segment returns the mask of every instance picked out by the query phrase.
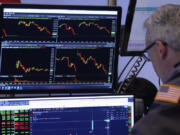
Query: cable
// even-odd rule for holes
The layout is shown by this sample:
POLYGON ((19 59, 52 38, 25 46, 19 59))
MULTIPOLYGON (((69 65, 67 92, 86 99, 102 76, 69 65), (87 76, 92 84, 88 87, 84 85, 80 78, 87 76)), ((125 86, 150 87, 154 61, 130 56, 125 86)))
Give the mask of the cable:
MULTIPOLYGON (((116 94, 122 94, 127 93, 125 92, 129 89, 128 88, 134 79, 139 73, 147 61, 147 60, 142 57, 143 56, 139 56, 129 71, 126 76, 123 82, 121 83, 116 92, 116 94)), ((129 61, 128 63, 130 63, 129 61)))

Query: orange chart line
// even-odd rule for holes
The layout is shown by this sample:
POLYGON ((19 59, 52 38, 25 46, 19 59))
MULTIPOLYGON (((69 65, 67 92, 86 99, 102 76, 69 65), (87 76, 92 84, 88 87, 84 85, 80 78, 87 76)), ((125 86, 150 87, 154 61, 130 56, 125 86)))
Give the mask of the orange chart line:
POLYGON ((65 26, 66 31, 67 30, 71 30, 72 34, 75 35, 76 35, 76 33, 73 27, 69 26, 67 25, 69 24, 64 23, 60 25, 59 24, 59 28, 60 28, 64 26, 65 26))
POLYGON ((70 58, 68 57, 64 57, 60 58, 56 58, 56 61, 63 61, 65 58, 67 61, 67 65, 70 69, 71 68, 73 67, 75 72, 77 72, 77 69, 75 64, 71 62, 70 63, 70 58))
POLYGON ((98 64, 96 60, 96 59, 91 56, 90 56, 86 59, 83 57, 81 53, 76 54, 79 56, 81 60, 84 64, 88 64, 89 61, 92 60, 94 64, 94 65, 97 69, 101 69, 102 67, 102 71, 103 70, 105 74, 107 74, 107 70, 105 68, 103 64, 98 64))
POLYGON ((33 21, 31 21, 28 23, 24 21, 20 21, 19 20, 18 25, 24 24, 26 27, 30 27, 31 25, 32 24, 37 27, 38 30, 40 31, 44 31, 45 30, 50 36, 51 34, 51 32, 47 29, 49 28, 44 27, 40 27, 39 24, 38 24, 33 21))
POLYGON ((103 29, 108 33, 110 33, 110 30, 107 29, 107 27, 100 26, 99 24, 92 22, 86 23, 88 22, 84 21, 80 23, 79 26, 80 28, 83 24, 87 27, 90 27, 92 25, 96 26, 99 30, 103 30, 103 29))
MULTIPOLYGON (((94 64, 94 66, 98 69, 102 69, 105 74, 107 74, 107 70, 105 68, 103 64, 98 64, 96 60, 96 59, 91 56, 90 56, 86 59, 83 57, 81 53, 77 53, 77 56, 79 56, 81 61, 84 63, 82 64, 86 64, 85 65, 89 63, 90 60, 92 60, 94 64)), ((60 58, 56 58, 56 61, 62 61, 66 59, 67 60, 67 64, 68 68, 74 68, 74 71, 77 72, 77 66, 72 62, 70 62, 70 58, 68 57, 64 57, 60 58)))
POLYGON ((5 37, 7 37, 7 33, 5 29, 2 29, 2 33, 3 32, 5 37))
POLYGON ((25 73, 33 71, 39 72, 42 71, 46 72, 49 71, 47 68, 40 68, 32 67, 26 68, 19 59, 16 63, 16 69, 17 69, 21 68, 25 73))

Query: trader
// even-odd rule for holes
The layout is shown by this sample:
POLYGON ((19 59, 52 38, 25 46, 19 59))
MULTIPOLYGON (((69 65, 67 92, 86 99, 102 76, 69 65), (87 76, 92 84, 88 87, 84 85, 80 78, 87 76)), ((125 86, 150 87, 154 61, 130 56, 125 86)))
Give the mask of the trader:
POLYGON ((167 4, 157 9, 157 11, 152 14, 144 23, 144 27, 146 31, 146 49, 143 51, 148 53, 153 65, 154 69, 159 77, 160 77, 163 83, 160 88, 156 95, 155 100, 151 109, 147 115, 137 122, 132 130, 132 135, 180 135, 180 100, 179 102, 180 94, 180 5, 167 4))

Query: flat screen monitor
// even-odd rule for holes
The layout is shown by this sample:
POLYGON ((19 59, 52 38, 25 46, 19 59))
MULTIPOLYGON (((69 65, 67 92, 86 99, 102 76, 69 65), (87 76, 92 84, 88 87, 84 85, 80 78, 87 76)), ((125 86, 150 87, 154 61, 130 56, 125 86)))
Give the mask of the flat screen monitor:
POLYGON ((21 135, 122 135, 130 135, 131 129, 134 124, 134 98, 130 95, 125 96, 103 96, 81 97, 69 97, 47 98, 33 98, 11 99, 0 99, 0 131, 1 135, 16 134, 21 135))
POLYGON ((122 57, 124 55, 135 56, 142 55, 142 53, 145 48, 145 30, 143 29, 143 25, 146 19, 159 7, 166 4, 180 4, 180 1, 178 0, 131 0, 129 4, 129 7, 125 25, 125 34, 123 42, 121 44, 121 53, 122 57))
POLYGON ((74 92, 79 90, 85 92, 89 91, 93 92, 100 91, 111 91, 114 87, 116 81, 117 75, 118 48, 120 28, 119 28, 121 17, 121 7, 89 6, 42 5, 24 4, 2 4, 1 7, 2 30, 0 66, 0 92, 14 92, 59 92, 73 90, 74 92))

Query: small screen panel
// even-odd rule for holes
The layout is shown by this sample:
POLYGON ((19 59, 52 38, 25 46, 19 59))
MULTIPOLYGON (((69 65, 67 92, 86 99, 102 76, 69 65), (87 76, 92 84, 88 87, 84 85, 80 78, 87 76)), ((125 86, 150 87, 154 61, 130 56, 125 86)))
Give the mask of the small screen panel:
POLYGON ((159 7, 166 4, 180 4, 180 1, 178 0, 137 0, 133 1, 133 0, 130 3, 129 8, 128 10, 130 11, 126 19, 126 26, 125 31, 127 31, 129 32, 125 34, 125 38, 122 45, 122 49, 121 51, 122 55, 141 55, 142 52, 145 48, 145 30, 143 29, 143 25, 146 19, 159 7), (131 22, 128 22, 129 21, 131 22))
POLYGON ((119 27, 121 15, 121 7, 70 6, 40 5, 18 4, 6 5, 2 5, 2 35, 1 50, 0 73, 0 91, 10 90, 23 91, 42 91, 65 90, 82 90, 86 89, 91 90, 112 90, 116 79, 117 59, 117 48, 119 37, 119 27))
POLYGON ((131 129, 134 123, 134 101, 133 96, 95 96, 91 97, 79 97, 57 98, 45 98, 23 99, 0 99, 0 119, 1 117, 0 126, 0 131, 2 135, 12 134, 35 135, 115 135, 119 134, 126 135, 130 135, 131 129))

